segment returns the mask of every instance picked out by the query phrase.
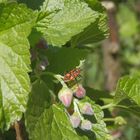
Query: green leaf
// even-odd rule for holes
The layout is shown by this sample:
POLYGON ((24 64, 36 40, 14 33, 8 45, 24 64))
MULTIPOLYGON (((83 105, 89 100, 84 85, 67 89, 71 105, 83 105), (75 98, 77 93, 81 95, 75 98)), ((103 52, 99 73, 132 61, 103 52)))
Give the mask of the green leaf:
POLYGON ((50 100, 50 92, 46 85, 43 81, 39 81, 38 79, 33 85, 32 91, 29 99, 27 111, 25 115, 26 125, 27 130, 29 134, 29 138, 32 140, 39 140, 40 138, 43 140, 60 140, 64 139, 69 140, 73 139, 74 140, 88 140, 88 138, 84 136, 78 136, 76 132, 72 127, 70 123, 69 117, 67 115, 65 111, 65 109, 60 106, 53 105, 50 107, 49 108, 50 104, 49 102, 50 100))
POLYGON ((30 8, 35 9, 39 9, 44 0, 16 0, 20 3, 24 3, 30 8))
POLYGON ((86 49, 82 49, 70 48, 57 48, 53 47, 52 49, 48 49, 46 54, 48 58, 49 64, 50 64, 47 68, 47 70, 57 74, 64 74, 64 73, 69 71, 79 65, 80 61, 81 60, 85 59, 88 52, 86 49))
POLYGON ((54 117, 53 115, 52 126, 52 140, 60 140, 64 139, 71 140, 71 139, 78 140, 88 140, 88 138, 84 136, 78 136, 74 129, 72 127, 70 123, 70 121, 67 115, 66 114, 65 112, 64 114, 64 109, 60 108, 59 107, 54 105, 53 107, 54 117))
POLYGON ((140 80, 139 76, 125 76, 123 77, 119 80, 117 85, 116 92, 114 100, 114 102, 118 103, 119 102, 124 99, 128 98, 132 100, 133 101, 135 101, 139 106, 140 104, 140 80))
POLYGON ((95 101, 97 101, 101 99, 112 99, 112 96, 108 93, 110 92, 104 91, 100 91, 102 90, 93 89, 88 87, 84 88, 86 89, 86 95, 89 97, 91 97, 89 98, 95 101))
POLYGON ((48 43, 53 45, 55 46, 59 46, 63 45, 68 41, 72 38, 71 37, 81 32, 81 31, 92 23, 96 21, 96 19, 98 16, 97 12, 94 11, 90 8, 88 6, 85 2, 81 2, 80 0, 46 0, 43 5, 41 9, 41 17, 43 14, 43 17, 38 21, 37 25, 37 29, 44 34, 45 38, 46 38, 48 43), (53 13, 51 14, 46 14, 48 13, 53 13))
POLYGON ((108 132, 106 128, 106 123, 105 125, 104 121, 100 121, 100 123, 94 124, 92 129, 94 132, 96 136, 96 140, 110 140, 111 137, 108 133, 108 132))
POLYGON ((42 34, 39 32, 38 32, 34 29, 33 29, 28 38, 30 43, 30 45, 32 48, 38 46, 38 44, 42 38, 42 34))
POLYGON ((71 43, 72 46, 83 46, 89 44, 95 43, 100 41, 108 37, 108 31, 107 20, 107 16, 105 10, 101 4, 96 0, 85 0, 90 8, 93 10, 99 15, 95 22, 94 21, 91 25, 84 29, 84 31, 73 37, 71 43))
POLYGON ((96 120, 96 123, 93 123, 92 131, 95 133, 96 139, 97 140, 111 140, 109 139, 110 137, 110 136, 106 127, 106 125, 104 121, 103 122, 104 114, 100 106, 94 103, 90 98, 86 97, 86 98, 81 100, 81 102, 89 102, 91 104, 94 111, 94 116, 96 120))
POLYGON ((27 38, 31 30, 31 29, 35 22, 35 14, 31 10, 26 8, 26 6, 22 5, 18 5, 14 3, 9 4, 5 5, 0 4, 0 59, 0 83, 1 97, 2 105, 1 109, 3 109, 3 115, 4 117, 3 122, 5 123, 3 129, 8 129, 15 121, 20 120, 22 116, 22 112, 25 112, 28 95, 30 91, 30 83, 28 73, 30 71, 29 67, 30 63, 29 44, 27 38))
POLYGON ((43 11, 47 11, 52 12, 56 10, 63 9, 64 8, 64 4, 70 1, 68 0, 45 0, 42 6, 41 7, 42 12, 43 11))
MULTIPOLYGON (((50 96, 51 94, 47 86, 43 81, 38 80, 36 81, 32 84, 32 92, 30 94, 28 102, 27 109, 25 114, 26 124, 27 127, 26 128, 30 135, 30 138, 32 138, 33 133, 31 132, 33 132, 36 125, 36 122, 38 122, 41 116, 46 109, 49 108, 50 104, 50 96)), ((43 130, 43 125, 42 128, 43 130)))
POLYGON ((130 113, 136 116, 140 117, 140 106, 139 106, 135 103, 130 101, 129 99, 124 99, 126 100, 123 100, 120 102, 119 103, 117 106, 117 107, 121 108, 123 112, 128 112, 130 115, 130 113))
POLYGON ((97 121, 97 122, 98 123, 94 124, 93 125, 92 131, 95 133, 96 137, 96 140, 110 140, 110 136, 108 130, 107 130, 105 122, 103 121, 104 115, 104 114, 100 106, 95 104, 93 106, 95 117, 97 121))

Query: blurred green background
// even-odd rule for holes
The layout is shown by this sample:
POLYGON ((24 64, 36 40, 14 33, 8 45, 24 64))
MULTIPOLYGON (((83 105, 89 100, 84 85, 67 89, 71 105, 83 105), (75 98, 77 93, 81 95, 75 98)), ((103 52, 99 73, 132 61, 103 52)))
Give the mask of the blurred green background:
MULTIPOLYGON (((107 9, 108 15, 110 38, 104 41, 97 44, 90 44, 91 50, 92 50, 87 59, 86 62, 87 65, 85 75, 85 84, 91 87, 98 89, 106 90, 112 92, 115 88, 116 82, 119 77, 127 74, 132 75, 140 75, 140 0, 114 0, 110 1, 102 1, 107 9)), ((117 115, 121 115, 127 120, 127 124, 121 127, 119 126, 114 126, 110 124, 109 125, 110 130, 112 130, 112 134, 115 140, 140 140, 140 118, 134 114, 130 114, 130 113, 124 110, 111 110, 111 114, 116 116, 117 115)), ((138 113, 140 110, 137 110, 138 113)))

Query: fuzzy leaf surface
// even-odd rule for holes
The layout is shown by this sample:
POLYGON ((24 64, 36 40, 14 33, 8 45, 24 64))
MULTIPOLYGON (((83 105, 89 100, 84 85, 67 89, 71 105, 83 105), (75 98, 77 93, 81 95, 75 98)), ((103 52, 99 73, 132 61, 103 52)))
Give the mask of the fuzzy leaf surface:
POLYGON ((119 79, 121 80, 119 80, 117 85, 116 92, 115 96, 114 101, 117 103, 124 99, 128 98, 132 101, 133 101, 139 105, 140 105, 140 80, 139 76, 125 76, 121 78, 119 79))
POLYGON ((29 134, 29 138, 32 140, 37 140, 41 138, 43 140, 69 140, 73 139, 74 140, 87 140, 89 139, 85 136, 78 136, 76 132, 72 127, 70 123, 68 115, 66 113, 64 108, 58 105, 50 105, 50 94, 51 94, 46 84, 42 81, 36 81, 33 85, 32 91, 29 99, 27 111, 25 116, 26 122, 27 130, 29 134))
POLYGON ((28 95, 30 91, 30 82, 29 78, 28 73, 30 70, 30 61, 29 44, 27 38, 31 30, 31 29, 35 22, 35 16, 36 14, 34 13, 24 5, 19 5, 15 3, 9 3, 11 4, 3 5, 5 4, 0 4, 0 94, 1 92, 0 99, 1 103, 0 106, 1 111, 2 109, 2 114, 3 128, 1 125, 1 129, 8 129, 12 123, 13 124, 16 121, 21 119, 23 111, 24 112, 25 112, 28 95))
POLYGON ((98 16, 97 12, 92 10, 89 6, 88 8, 88 4, 79 0, 46 0, 41 8, 41 12, 40 16, 38 20, 37 27, 38 31, 40 31, 44 35, 47 40, 48 43, 54 46, 59 46, 63 45, 68 41, 72 38, 71 37, 81 32, 88 26, 92 23, 96 21, 96 19, 98 16))
POLYGON ((95 11, 97 13, 98 17, 95 22, 92 23, 88 26, 80 33, 79 34, 74 36, 71 41, 71 45, 74 47, 77 46, 81 47, 85 45, 92 44, 100 41, 108 37, 108 32, 107 17, 105 9, 98 0, 85 0, 85 1, 91 9, 95 11))

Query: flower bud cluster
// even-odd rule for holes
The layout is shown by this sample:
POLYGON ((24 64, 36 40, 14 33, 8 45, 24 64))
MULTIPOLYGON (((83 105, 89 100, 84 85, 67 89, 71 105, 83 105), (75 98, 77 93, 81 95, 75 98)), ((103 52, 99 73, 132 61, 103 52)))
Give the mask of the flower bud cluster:
POLYGON ((71 88, 71 89, 65 86, 63 86, 63 88, 59 91, 58 96, 59 99, 66 108, 70 107, 72 102, 73 102, 74 108, 74 113, 71 115, 69 115, 70 120, 71 124, 73 127, 74 128, 78 128, 78 127, 83 130, 86 131, 86 130, 90 130, 92 129, 92 125, 94 125, 88 120, 86 118, 85 120, 83 115, 90 115, 90 116, 94 114, 93 108, 92 107, 90 103, 86 102, 82 102, 79 100, 77 99, 81 99, 85 97, 86 93, 86 91, 82 85, 75 85, 75 86, 71 88))

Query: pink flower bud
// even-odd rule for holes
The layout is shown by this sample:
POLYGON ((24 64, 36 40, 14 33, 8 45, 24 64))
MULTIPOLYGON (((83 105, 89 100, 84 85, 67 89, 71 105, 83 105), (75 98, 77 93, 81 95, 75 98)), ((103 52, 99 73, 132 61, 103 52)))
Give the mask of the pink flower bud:
POLYGON ((91 130, 92 128, 92 123, 88 120, 83 120, 81 124, 81 127, 79 127, 83 130, 91 130))
POLYGON ((93 115, 94 113, 92 107, 90 103, 87 102, 83 104, 79 104, 81 113, 84 114, 89 115, 93 115))
POLYGON ((70 120, 73 127, 73 128, 77 128, 79 126, 81 121, 80 117, 77 112, 74 112, 73 115, 70 116, 70 120))
POLYGON ((74 95, 78 98, 83 98, 85 95, 86 94, 86 90, 84 89, 82 85, 78 85, 77 87, 77 84, 75 88, 74 86, 74 95))
POLYGON ((73 95, 72 89, 71 91, 69 88, 64 88, 66 87, 63 88, 59 91, 58 96, 59 100, 63 103, 65 107, 69 107, 71 103, 73 95))

